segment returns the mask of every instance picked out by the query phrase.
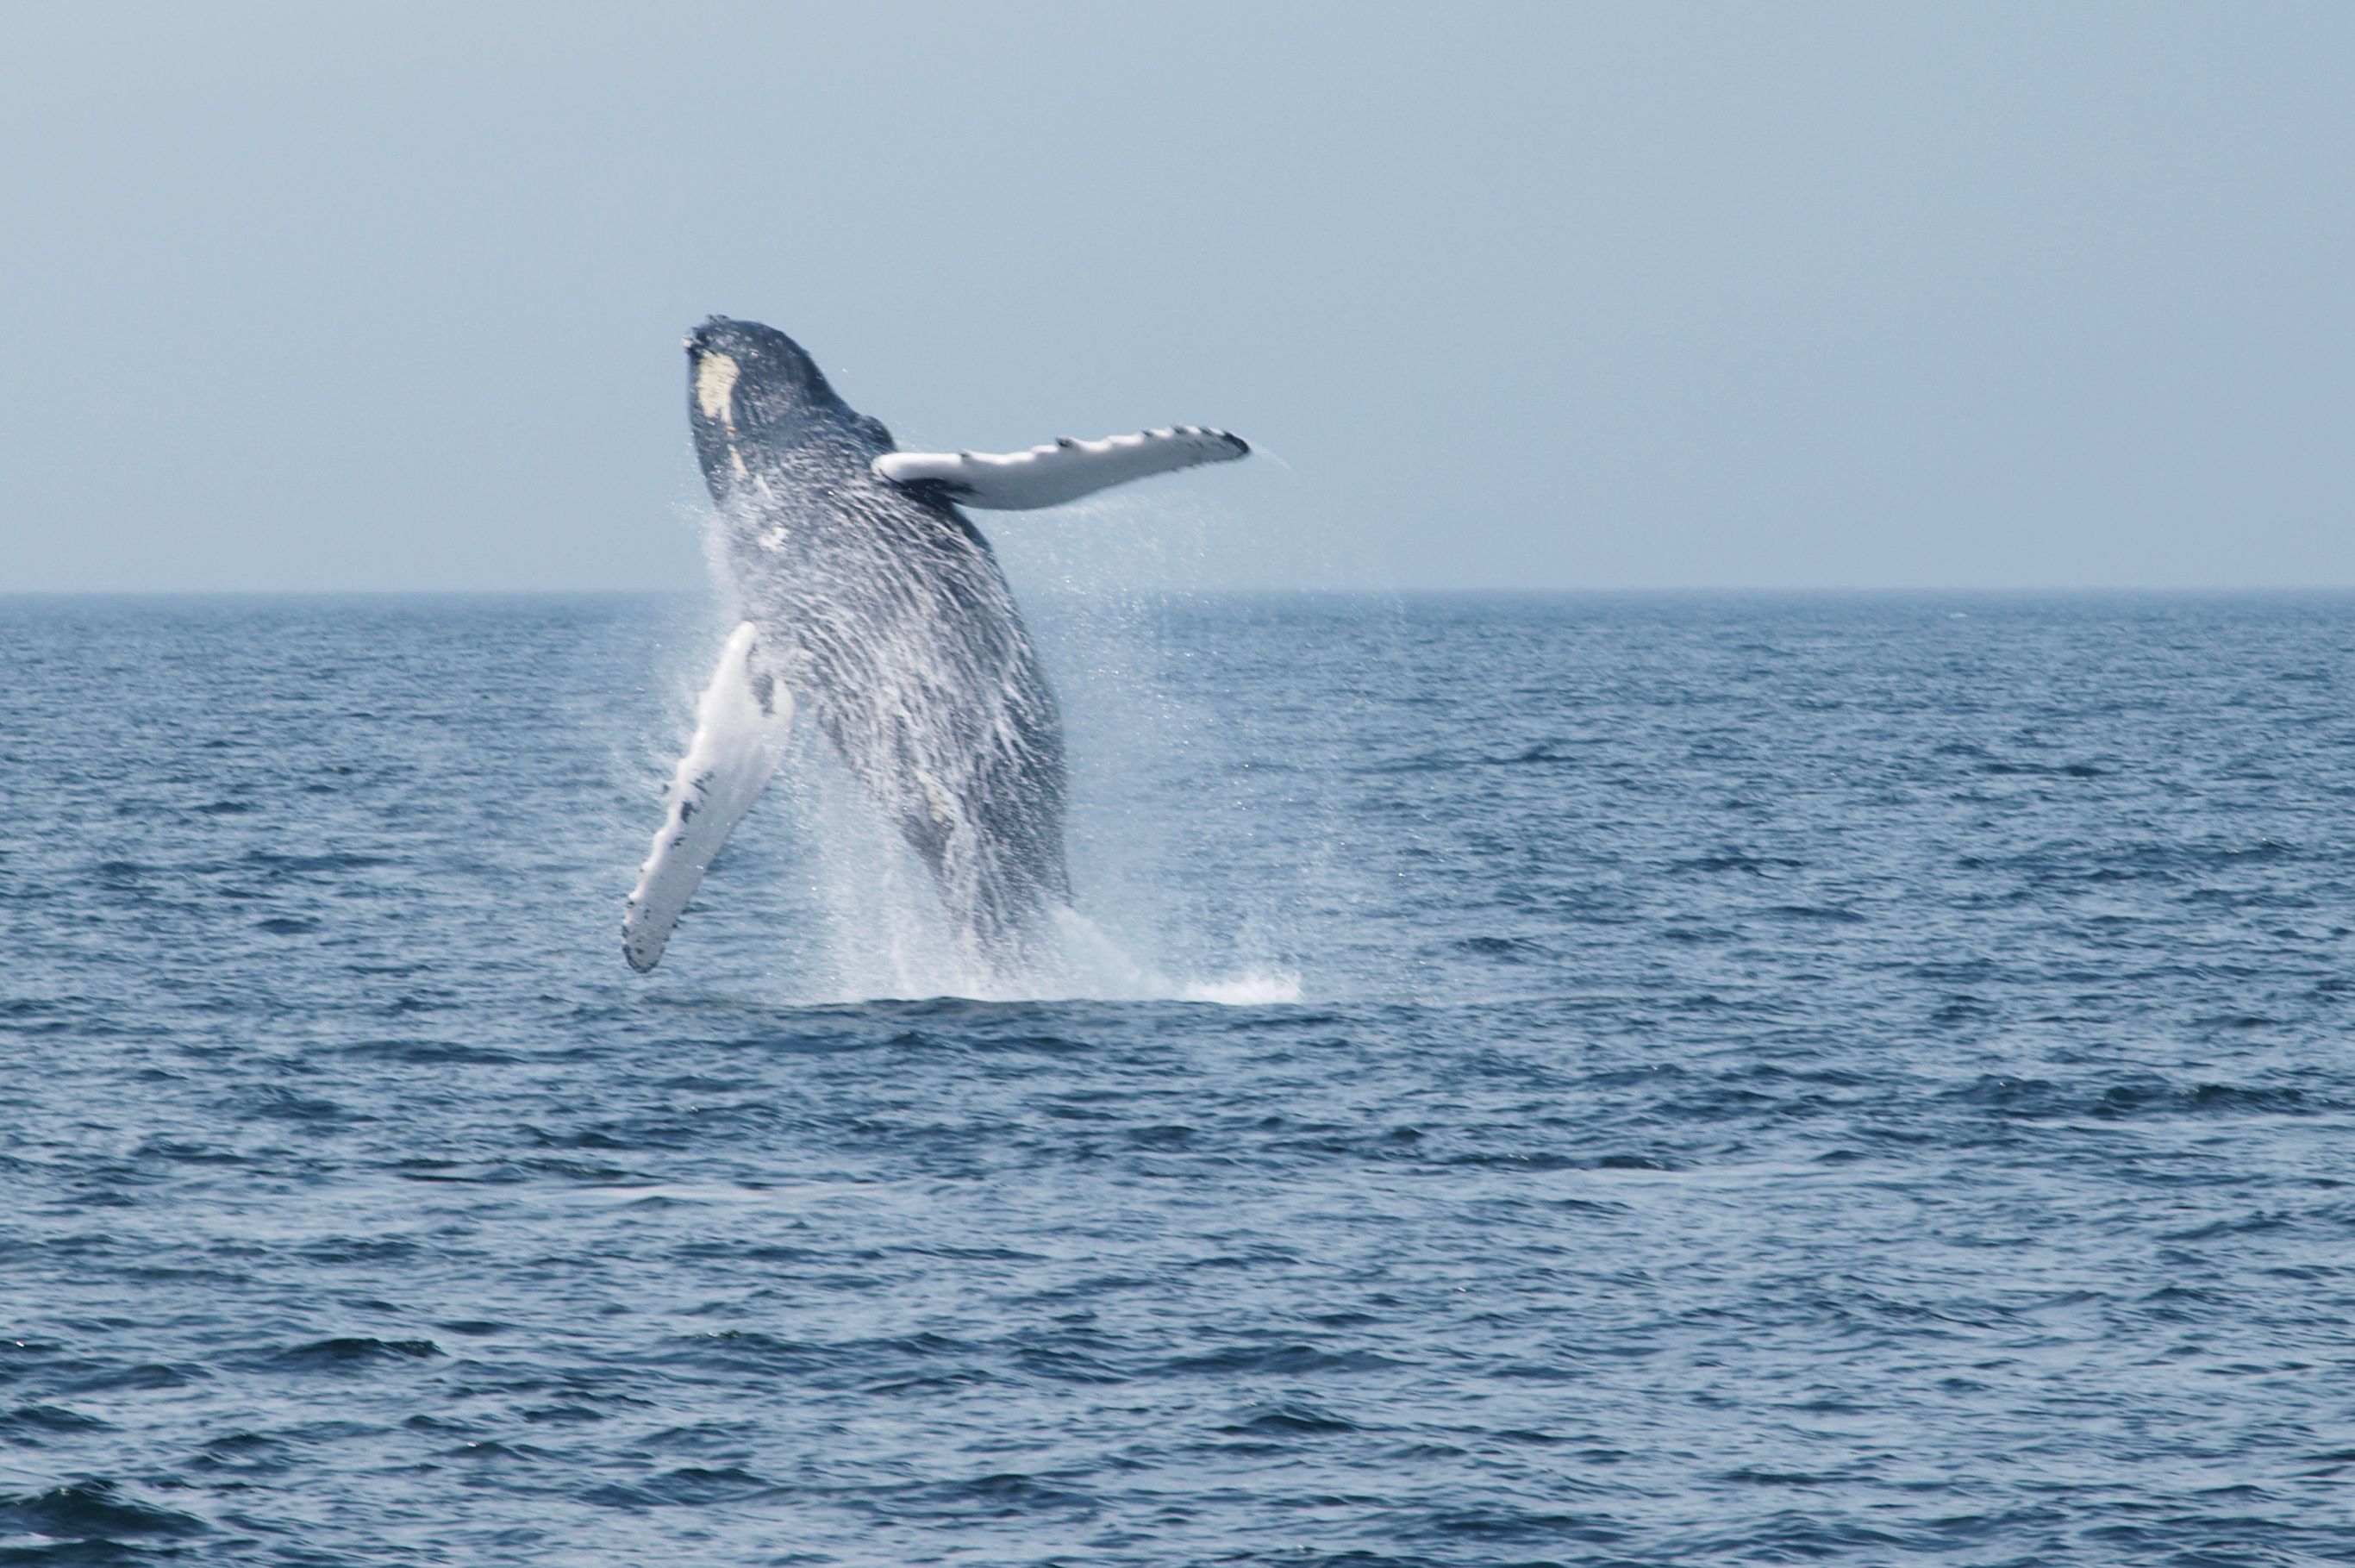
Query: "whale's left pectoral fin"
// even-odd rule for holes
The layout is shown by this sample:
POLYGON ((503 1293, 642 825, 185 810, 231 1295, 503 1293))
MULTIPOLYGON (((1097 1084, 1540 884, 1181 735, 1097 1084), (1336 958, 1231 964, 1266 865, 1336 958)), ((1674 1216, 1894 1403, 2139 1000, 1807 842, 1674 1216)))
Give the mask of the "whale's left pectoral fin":
POLYGON ((1208 463, 1237 460, 1251 453, 1251 446, 1240 436, 1207 427, 1176 426, 1091 441, 1065 439, 1015 453, 935 453, 896 452, 876 458, 871 466, 879 478, 954 502, 989 509, 1030 509, 1060 504, 1130 480, 1208 463))
POLYGON ((714 675, 698 704, 696 734, 666 789, 667 815, 629 900, 623 927, 625 956, 632 968, 647 972, 657 965, 671 931, 733 827, 750 808, 775 768, 790 730, 794 704, 790 692, 760 667, 754 625, 741 624, 728 640, 714 675))

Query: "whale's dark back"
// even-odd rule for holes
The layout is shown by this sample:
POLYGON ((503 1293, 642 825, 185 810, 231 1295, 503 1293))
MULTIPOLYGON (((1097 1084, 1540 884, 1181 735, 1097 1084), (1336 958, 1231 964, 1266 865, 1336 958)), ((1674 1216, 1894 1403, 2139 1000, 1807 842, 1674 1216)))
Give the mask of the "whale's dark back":
POLYGON ((756 659, 821 724, 857 776, 933 871, 960 939, 997 973, 1017 973, 1033 957, 1048 910, 1070 898, 1063 850, 1065 773, 1058 707, 989 546, 954 506, 907 492, 872 475, 871 460, 894 447, 888 429, 843 404, 805 352, 768 326, 714 318, 689 337, 689 410, 698 455, 723 527, 727 569, 760 640, 756 659))

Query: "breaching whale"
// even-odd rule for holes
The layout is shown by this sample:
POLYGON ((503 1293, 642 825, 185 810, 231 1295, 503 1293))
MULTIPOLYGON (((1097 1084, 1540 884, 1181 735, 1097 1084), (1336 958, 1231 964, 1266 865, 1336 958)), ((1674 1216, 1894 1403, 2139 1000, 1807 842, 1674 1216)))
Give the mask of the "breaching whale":
POLYGON ((1220 430, 1178 425, 1093 441, 1062 440, 1011 454, 900 453, 883 424, 847 407, 799 345, 765 325, 713 317, 687 336, 689 420, 719 529, 719 566, 740 619, 698 704, 696 733, 666 791, 667 813, 625 909, 623 948, 634 969, 652 970, 711 861, 775 770, 797 712, 814 719, 894 827, 930 869, 964 954, 995 976, 1018 974, 1038 956, 1047 914, 1070 900, 1063 844, 1065 767, 1056 701, 991 549, 959 506, 1018 510, 1059 504, 1131 479, 1249 453, 1243 440, 1220 430))

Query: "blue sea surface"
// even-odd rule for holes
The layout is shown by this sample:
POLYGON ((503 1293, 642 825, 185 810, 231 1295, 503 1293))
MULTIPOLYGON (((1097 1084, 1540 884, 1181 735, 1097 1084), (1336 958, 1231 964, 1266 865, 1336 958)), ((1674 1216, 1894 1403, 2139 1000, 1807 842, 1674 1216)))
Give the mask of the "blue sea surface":
POLYGON ((646 598, 0 601, 0 905, 9 913, 0 1039, 0 1563, 1018 1564, 2355 1563, 2355 598, 1690 597, 1050 599, 1032 608, 1071 731, 1074 873, 1095 950, 1038 998, 960 999, 917 873, 813 743, 741 830, 653 976, 623 966, 618 919, 713 631, 698 605, 646 598))

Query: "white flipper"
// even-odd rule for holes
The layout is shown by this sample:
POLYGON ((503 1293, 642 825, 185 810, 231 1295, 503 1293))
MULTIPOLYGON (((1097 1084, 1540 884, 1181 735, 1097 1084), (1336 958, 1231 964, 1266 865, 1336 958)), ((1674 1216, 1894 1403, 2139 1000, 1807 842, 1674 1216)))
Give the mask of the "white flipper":
POLYGON ((896 484, 934 486, 948 500, 990 509, 1031 509, 1060 504, 1126 481, 1210 462, 1231 461, 1249 454, 1251 446, 1240 437, 1212 428, 1178 426, 1085 442, 1066 438, 1014 454, 893 453, 874 459, 871 469, 880 478, 896 484))
POLYGON ((712 679, 698 700, 695 737, 666 792, 670 807, 628 903, 623 928, 625 958, 642 973, 656 966, 670 933, 730 833, 751 805, 778 763, 790 729, 794 705, 790 692, 754 665, 755 627, 747 621, 730 634, 712 679))

